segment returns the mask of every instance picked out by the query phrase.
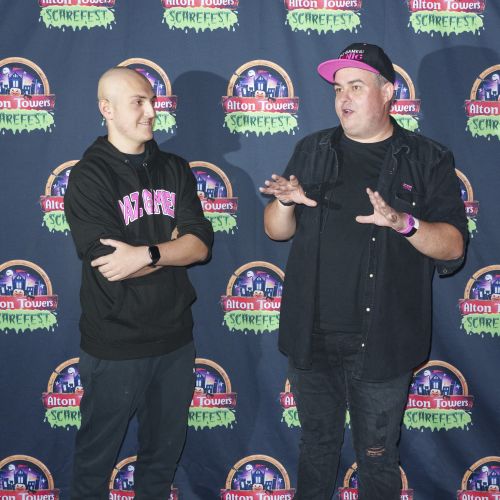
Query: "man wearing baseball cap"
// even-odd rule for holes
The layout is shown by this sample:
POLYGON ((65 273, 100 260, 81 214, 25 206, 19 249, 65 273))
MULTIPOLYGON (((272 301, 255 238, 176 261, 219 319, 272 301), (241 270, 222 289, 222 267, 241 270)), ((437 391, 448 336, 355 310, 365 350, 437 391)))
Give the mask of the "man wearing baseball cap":
POLYGON ((401 487, 398 444, 409 385, 414 369, 426 360, 430 346, 431 320, 431 281, 435 268, 441 276, 450 274, 462 265, 467 237, 467 224, 451 151, 427 137, 402 129, 389 114, 394 91, 395 73, 390 59, 379 46, 356 42, 343 50, 337 58, 320 63, 318 73, 334 87, 336 112, 340 120, 339 126, 312 134, 299 141, 283 175, 273 174, 260 191, 274 197, 265 210, 265 231, 274 240, 293 240, 287 265, 281 309, 279 347, 289 358, 289 377, 296 401, 302 430, 296 500, 327 500, 334 494, 346 415, 348 409, 357 465, 360 500, 399 500, 401 487))

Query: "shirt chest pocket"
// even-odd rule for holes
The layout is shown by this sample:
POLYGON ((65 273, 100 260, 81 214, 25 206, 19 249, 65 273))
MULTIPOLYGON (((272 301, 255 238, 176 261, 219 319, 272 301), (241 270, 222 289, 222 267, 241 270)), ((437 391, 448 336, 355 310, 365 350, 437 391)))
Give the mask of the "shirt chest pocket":
POLYGON ((405 212, 410 214, 418 218, 420 218, 424 212, 424 196, 416 192, 412 191, 400 190, 395 193, 392 203, 392 207, 396 210, 400 212, 405 212))

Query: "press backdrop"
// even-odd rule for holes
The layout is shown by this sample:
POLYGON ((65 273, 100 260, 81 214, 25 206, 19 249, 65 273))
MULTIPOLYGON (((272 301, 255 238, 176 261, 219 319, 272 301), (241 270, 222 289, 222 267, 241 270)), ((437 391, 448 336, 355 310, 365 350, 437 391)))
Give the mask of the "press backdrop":
MULTIPOLYGON (((197 354, 197 387, 191 410, 187 443, 175 480, 176 494, 183 499, 291 498, 296 481, 299 427, 292 394, 286 383, 286 360, 277 350, 277 332, 283 277, 289 244, 273 242, 264 235, 262 217, 267 201, 257 189, 273 172, 282 172, 297 140, 314 131, 336 125, 332 88, 317 75, 316 66, 356 40, 382 45, 396 65, 398 80, 394 116, 404 126, 429 136, 454 150, 471 237, 466 264, 456 276, 434 279, 434 333, 430 364, 416 371, 402 433, 401 462, 407 498, 433 500, 460 498, 494 498, 500 467, 498 362, 500 337, 499 173, 500 6, 497 0, 316 0, 16 0, 0 0, 0 135, 1 155, 0 340, 0 486, 2 498, 36 498, 48 489, 49 498, 68 498, 75 431, 79 424, 79 400, 83 389, 78 376, 80 267, 62 209, 70 168, 97 136, 106 133, 95 102, 98 77, 111 66, 124 63, 148 76, 159 98, 156 138, 162 149, 179 154, 191 163, 205 211, 216 229, 212 262, 189 271, 199 297, 194 307, 197 354), (39 491, 30 496, 23 487, 39 491)), ((136 452, 135 427, 132 423, 111 482, 113 499, 132 497, 134 456, 136 452)), ((346 439, 337 487, 345 487, 342 498, 355 498, 356 476, 351 441, 346 439)))

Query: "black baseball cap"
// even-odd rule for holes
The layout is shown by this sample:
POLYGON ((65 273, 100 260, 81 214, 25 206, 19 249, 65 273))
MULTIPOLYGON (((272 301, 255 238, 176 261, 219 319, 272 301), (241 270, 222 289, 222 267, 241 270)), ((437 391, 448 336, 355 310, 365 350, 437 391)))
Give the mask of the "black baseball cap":
POLYGON ((339 69, 352 67, 366 70, 384 76, 390 83, 395 83, 395 72, 391 61, 382 48, 372 44, 364 43, 354 43, 345 48, 340 54, 337 59, 327 60, 320 64, 317 69, 322 78, 331 83, 335 83, 334 76, 339 69))

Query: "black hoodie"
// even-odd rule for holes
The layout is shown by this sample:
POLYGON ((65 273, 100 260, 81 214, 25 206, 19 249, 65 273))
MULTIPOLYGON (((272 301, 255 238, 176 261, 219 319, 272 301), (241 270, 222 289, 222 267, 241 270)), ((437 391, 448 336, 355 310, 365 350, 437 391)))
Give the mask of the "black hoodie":
POLYGON ((174 228, 178 229, 179 237, 188 234, 196 235, 210 250, 213 240, 212 226, 204 217, 196 189, 195 179, 187 163, 180 157, 160 151, 154 139, 146 143, 146 154, 142 167, 136 167, 104 137, 99 137, 72 169, 65 198, 65 212, 82 266, 82 281, 80 295, 82 312, 80 323, 82 349, 93 356, 103 359, 130 359, 166 354, 192 341, 192 318, 190 306, 195 299, 195 292, 188 278, 186 267, 166 266, 149 275, 112 282, 103 277, 97 269, 90 266, 91 260, 114 251, 113 247, 102 245, 99 240, 106 237, 134 245, 153 245, 171 240, 174 228))

